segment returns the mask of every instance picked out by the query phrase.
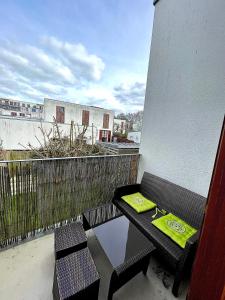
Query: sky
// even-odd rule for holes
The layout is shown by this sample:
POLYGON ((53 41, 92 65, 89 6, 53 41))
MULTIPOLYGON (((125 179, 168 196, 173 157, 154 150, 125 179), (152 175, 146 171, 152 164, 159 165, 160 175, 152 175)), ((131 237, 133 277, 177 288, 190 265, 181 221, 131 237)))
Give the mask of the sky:
POLYGON ((0 69, 0 97, 17 99, 23 101, 42 103, 44 97, 77 103, 98 106, 113 110, 118 113, 136 112, 143 109, 146 82, 152 30, 154 7, 151 0, 17 0, 1 1, 0 12, 0 69))

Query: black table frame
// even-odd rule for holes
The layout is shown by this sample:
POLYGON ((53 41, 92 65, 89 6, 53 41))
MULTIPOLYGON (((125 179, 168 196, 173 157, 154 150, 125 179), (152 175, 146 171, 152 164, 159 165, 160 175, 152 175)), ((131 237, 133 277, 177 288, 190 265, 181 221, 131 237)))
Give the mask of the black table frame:
MULTIPOLYGON (((128 260, 115 268, 113 268, 113 271, 111 276, 108 294, 108 300, 112 300, 113 296, 114 293, 121 287, 140 272, 143 272, 144 275, 146 275, 150 260, 151 255, 155 250, 156 249, 153 244, 149 241, 149 247, 144 249, 136 255, 132 257, 128 260)), ((83 217, 83 221, 85 225, 89 224, 88 228, 91 228, 91 224, 90 226, 89 221, 86 217, 86 215, 84 212, 83 217)), ((107 221, 110 221, 116 218, 121 217, 121 215, 117 215, 107 221)), ((102 224, 101 222, 100 224, 93 226, 94 227, 95 227, 102 224)), ((108 222, 104 220, 104 222, 103 223, 108 222)))

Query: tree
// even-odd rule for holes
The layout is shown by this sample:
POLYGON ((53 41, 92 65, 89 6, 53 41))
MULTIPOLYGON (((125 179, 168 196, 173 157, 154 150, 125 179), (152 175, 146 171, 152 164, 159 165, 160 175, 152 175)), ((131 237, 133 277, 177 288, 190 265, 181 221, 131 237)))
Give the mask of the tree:
POLYGON ((128 131, 134 130, 136 131, 140 131, 142 127, 143 111, 137 111, 139 112, 132 113, 128 113, 126 114, 122 113, 118 114, 115 118, 122 119, 126 120, 128 125, 128 131))
POLYGON ((104 155, 105 151, 101 145, 93 143, 93 135, 92 138, 92 144, 90 145, 86 143, 85 136, 88 126, 82 126, 71 122, 69 135, 64 135, 62 131, 59 127, 56 121, 54 119, 53 128, 48 131, 44 130, 42 126, 38 127, 41 131, 42 135, 42 141, 35 136, 40 146, 39 148, 34 148, 29 142, 28 148, 22 145, 26 150, 31 150, 31 157, 34 158, 71 157, 79 156, 98 155, 104 155))
POLYGON ((1 138, 0 141, 0 160, 3 160, 4 158, 3 144, 3 140, 1 138))

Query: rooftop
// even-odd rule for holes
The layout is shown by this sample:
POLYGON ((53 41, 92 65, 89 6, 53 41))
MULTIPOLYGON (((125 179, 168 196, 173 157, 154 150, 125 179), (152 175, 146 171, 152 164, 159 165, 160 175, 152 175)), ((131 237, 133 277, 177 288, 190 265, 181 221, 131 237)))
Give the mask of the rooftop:
POLYGON ((105 142, 101 143, 104 144, 104 147, 108 147, 118 149, 139 149, 140 147, 140 145, 136 143, 116 143, 105 142))

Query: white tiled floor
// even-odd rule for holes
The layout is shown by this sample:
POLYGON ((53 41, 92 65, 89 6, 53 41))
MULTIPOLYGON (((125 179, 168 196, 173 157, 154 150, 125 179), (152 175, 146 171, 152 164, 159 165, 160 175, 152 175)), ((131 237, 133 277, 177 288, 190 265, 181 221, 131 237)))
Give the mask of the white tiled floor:
MULTIPOLYGON (((53 243, 53 233, 7 250, 0 252, 0 300, 52 300, 52 285, 54 264, 53 243)), ((177 299, 172 296, 171 289, 173 279, 172 275, 165 271, 156 260, 152 259, 146 277, 141 273, 139 274, 114 294, 114 300, 130 299, 135 300, 168 300, 177 299)), ((101 276, 107 268, 107 261, 102 260, 101 249, 96 249, 96 263, 101 276)), ((107 278, 102 279, 99 300, 105 300, 107 293, 107 278)), ((183 300, 186 296, 187 284, 186 284, 180 297, 178 298, 183 300)))

